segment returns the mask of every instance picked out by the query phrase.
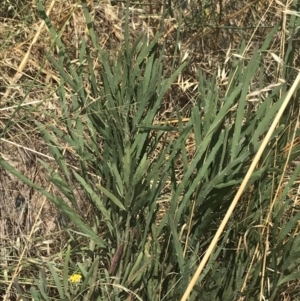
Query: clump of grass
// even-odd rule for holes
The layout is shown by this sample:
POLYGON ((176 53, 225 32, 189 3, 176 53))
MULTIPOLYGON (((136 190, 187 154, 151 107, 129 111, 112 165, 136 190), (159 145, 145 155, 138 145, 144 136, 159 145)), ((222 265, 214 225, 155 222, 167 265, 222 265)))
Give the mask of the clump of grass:
MULTIPOLYGON (((158 123, 157 118, 166 94, 188 64, 174 58, 171 71, 165 69, 165 51, 160 32, 151 40, 142 35, 133 43, 130 42, 128 25, 129 13, 127 9, 124 45, 115 56, 100 48, 86 4, 82 6, 88 27, 90 40, 82 39, 76 64, 70 60, 65 46, 39 3, 38 8, 59 51, 58 60, 49 52, 48 59, 61 75, 58 90, 61 113, 60 126, 35 123, 55 160, 55 166, 44 160, 38 160, 58 194, 52 193, 30 180, 1 158, 0 165, 49 199, 58 208, 65 220, 62 227, 69 240, 59 255, 60 266, 54 260, 38 260, 39 268, 33 284, 23 284, 17 277, 23 254, 14 273, 7 279, 10 285, 6 291, 13 285, 22 299, 46 300, 57 298, 61 300, 180 300, 230 205, 276 114, 284 102, 290 83, 274 81, 266 87, 264 59, 279 27, 273 28, 260 46, 247 56, 248 46, 243 42, 234 57, 228 55, 231 65, 226 82, 226 89, 219 87, 217 75, 209 79, 199 69, 197 91, 189 118, 183 119, 179 109, 175 107, 176 123, 158 123), (187 139, 193 139, 194 148, 186 148, 187 139), (95 60, 101 62, 101 68, 95 71, 95 60), (91 49, 97 53, 97 57, 91 56, 91 49), (166 210, 159 212, 163 203, 166 210)), ((287 165, 299 156, 299 147, 295 141, 299 132, 298 125, 299 105, 296 92, 272 136, 245 188, 246 192, 227 224, 192 290, 189 300, 255 300, 265 298, 276 300, 286 284, 299 278, 297 258, 299 243, 296 235, 299 214, 291 211, 292 205, 289 199, 289 193, 299 173, 299 166, 286 177, 287 165)), ((293 49, 290 45, 283 57, 287 66, 293 63, 293 49)), ((281 78, 296 78, 295 69, 286 67, 281 74, 281 78)), ((299 19, 292 18, 288 27, 291 32, 299 26, 299 19)))

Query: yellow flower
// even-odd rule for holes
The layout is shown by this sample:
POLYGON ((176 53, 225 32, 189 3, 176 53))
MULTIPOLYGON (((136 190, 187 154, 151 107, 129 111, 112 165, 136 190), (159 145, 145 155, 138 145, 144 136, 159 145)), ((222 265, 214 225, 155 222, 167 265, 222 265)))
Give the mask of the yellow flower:
POLYGON ((70 276, 69 280, 71 280, 69 281, 76 284, 80 282, 82 277, 80 274, 72 274, 74 275, 70 276))

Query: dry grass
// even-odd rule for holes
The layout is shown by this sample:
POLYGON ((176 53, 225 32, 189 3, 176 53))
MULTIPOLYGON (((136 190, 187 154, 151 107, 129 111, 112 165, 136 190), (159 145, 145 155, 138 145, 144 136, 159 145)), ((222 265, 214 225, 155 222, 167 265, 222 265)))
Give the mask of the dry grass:
MULTIPOLYGON (((37 119, 46 126, 51 124, 60 127, 61 115, 56 88, 59 82, 59 75, 45 59, 48 51, 56 53, 46 26, 39 19, 34 1, 7 1, 0 3, 0 97, 0 124, 1 132, 5 127, 9 128, 5 137, 1 138, 0 155, 25 175, 53 193, 58 193, 48 181, 41 166, 36 159, 40 157, 47 160, 55 168, 54 162, 47 150, 47 146, 41 138, 34 123, 37 119), (15 107, 22 106, 16 115, 12 117, 15 107)), ((158 122, 177 123, 175 106, 179 108, 184 123, 189 117, 189 108, 196 100, 197 69, 201 68, 209 76, 217 72, 221 94, 226 94, 224 88, 228 80, 227 73, 231 66, 227 58, 233 55, 243 40, 247 41, 244 57, 250 57, 257 47, 264 39, 272 26, 282 19, 282 7, 279 1, 257 0, 251 2, 226 0, 224 1, 211 1, 204 10, 197 10, 187 7, 183 12, 184 17, 181 27, 181 51, 175 55, 189 58, 189 66, 165 99, 158 122)), ((32 266, 32 271, 36 270, 36 257, 45 260, 50 257, 58 256, 65 243, 65 238, 60 232, 57 210, 40 195, 0 168, 0 216, 1 270, 18 274, 20 278, 26 279, 28 275, 28 265, 32 266), (25 201, 19 209, 14 205, 19 195, 23 196, 25 201), (14 270, 19 259, 23 269, 14 270)), ((142 32, 152 38, 161 25, 164 33, 163 38, 167 46, 166 67, 170 64, 175 48, 179 10, 174 8, 173 17, 168 17, 160 26, 163 3, 159 0, 154 0, 145 5, 132 7, 130 27, 132 41, 142 32)), ((77 60, 80 40, 82 36, 87 37, 86 24, 82 11, 75 0, 65 1, 44 1, 54 28, 60 33, 72 60, 77 60)), ((94 18, 94 25, 102 47, 116 53, 122 44, 124 31, 124 3, 113 5, 106 1, 89 1, 90 10, 94 18)), ((265 61, 270 90, 276 85, 280 78, 280 67, 274 69, 274 53, 279 58, 283 58, 285 42, 287 38, 284 30, 280 31, 269 52, 269 61, 265 61)), ((195 148, 192 135, 186 146, 187 151, 192 158, 195 148)), ((257 95, 267 91, 252 91, 250 86, 248 99, 254 102, 257 95)), ((5 291, 10 282, 1 275, 0 284, 0 291, 5 291)), ((299 193, 296 189, 291 196, 295 201, 295 208, 299 207, 299 193)), ((70 164, 74 164, 72 150, 65 148, 65 154, 70 157, 70 164)), ((178 180, 182 175, 182 164, 178 162, 178 180)), ((288 292, 282 300, 291 300, 289 294, 294 292, 288 292)), ((163 212, 167 206, 167 200, 160 210, 163 212)), ((102 68, 100 64, 95 65, 95 70, 102 68)), ((177 133, 172 133, 174 140, 177 133)), ((80 199, 80 189, 77 195, 80 199)))

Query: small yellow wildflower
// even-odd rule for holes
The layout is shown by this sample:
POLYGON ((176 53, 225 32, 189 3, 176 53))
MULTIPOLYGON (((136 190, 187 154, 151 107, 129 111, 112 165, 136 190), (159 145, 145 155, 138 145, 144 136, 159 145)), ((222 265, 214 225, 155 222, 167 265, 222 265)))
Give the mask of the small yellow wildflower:
POLYGON ((82 277, 80 274, 72 274, 74 275, 70 276, 69 280, 71 280, 69 281, 76 284, 80 282, 82 277))

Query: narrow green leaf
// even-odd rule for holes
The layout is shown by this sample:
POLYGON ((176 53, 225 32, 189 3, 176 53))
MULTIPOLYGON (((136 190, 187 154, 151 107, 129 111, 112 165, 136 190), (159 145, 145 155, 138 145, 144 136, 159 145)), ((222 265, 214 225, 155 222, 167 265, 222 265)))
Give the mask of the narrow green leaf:
POLYGON ((120 208, 120 209, 125 210, 125 209, 124 205, 120 202, 116 196, 115 196, 105 188, 99 184, 96 184, 96 187, 102 192, 116 205, 120 208))
POLYGON ((66 164, 66 162, 61 150, 58 142, 57 141, 56 137, 53 137, 49 132, 45 130, 42 124, 38 122, 36 122, 36 123, 40 130, 42 134, 45 141, 47 142, 49 149, 51 152, 55 160, 59 166, 66 176, 68 180, 70 180, 70 176, 68 168, 66 164))
MULTIPOLYGON (((92 277, 93 274, 96 269, 96 271, 98 270, 99 262, 100 258, 97 255, 92 265, 86 273, 86 271, 81 269, 82 274, 84 275, 84 279, 82 284, 81 286, 81 290, 82 292, 86 290, 90 285, 95 285, 95 282, 91 283, 92 277)), ((82 264, 78 264, 80 268, 82 268, 82 264)))
POLYGON ((171 86, 172 85, 174 81, 183 70, 186 67, 187 63, 185 62, 178 67, 170 77, 170 78, 165 79, 161 84, 158 97, 160 98, 164 97, 163 96, 171 86))
POLYGON ((116 162, 107 162, 107 164, 110 169, 110 171, 116 182, 119 194, 122 196, 123 196, 124 192, 123 181, 115 163, 116 162))
POLYGON ((64 297, 64 295, 61 281, 60 280, 58 275, 50 262, 47 263, 47 264, 49 268, 56 285, 56 287, 58 291, 60 298, 61 299, 65 298, 64 297))
MULTIPOLYGON (((30 287, 30 293, 33 298, 34 301, 38 301, 42 300, 40 295, 34 287, 30 287)), ((44 300, 48 300, 48 298, 44 299, 44 300)))
POLYGON ((128 277, 128 284, 129 284, 133 281, 135 277, 133 278, 132 279, 133 274, 137 271, 141 264, 144 257, 144 253, 142 252, 140 252, 130 271, 130 273, 128 277))
POLYGON ((132 186, 135 187, 141 180, 145 174, 148 168, 149 162, 147 159, 147 154, 145 153, 140 162, 133 177, 132 186))
MULTIPOLYGON (((172 216, 168 214, 168 222, 173 238, 172 240, 177 258, 180 270, 183 276, 185 273, 185 264, 183 255, 183 251, 181 246, 180 241, 174 221, 172 216)), ((186 278, 185 281, 187 280, 186 278)))
POLYGON ((69 244, 68 246, 65 255, 64 261, 63 272, 63 281, 65 296, 69 298, 70 298, 69 289, 68 290, 69 284, 69 275, 70 277, 69 268, 70 255, 71 249, 69 244))
MULTIPOLYGON (((240 139, 242 127, 246 104, 248 90, 243 88, 241 94, 239 98, 235 121, 234 132, 232 139, 231 150, 231 155, 232 161, 238 154, 239 149, 238 147, 240 139)), ((258 54, 257 52, 253 54, 253 55, 246 70, 246 73, 242 80, 242 81, 245 86, 245 87, 249 86, 251 78, 252 78, 257 69, 258 62, 257 61, 258 54)))
POLYGON ((110 214, 109 214, 100 198, 99 197, 90 186, 78 173, 73 170, 73 173, 75 177, 85 190, 90 196, 102 213, 110 228, 112 227, 111 222, 110 214))
MULTIPOLYGON (((189 188, 185 193, 184 197, 180 205, 176 214, 176 218, 175 223, 178 222, 184 209, 187 205, 187 203, 191 196, 195 190, 199 182, 206 173, 208 168, 215 158, 215 154, 217 153, 223 142, 224 136, 224 132, 223 131, 220 137, 216 144, 213 148, 205 162, 202 166, 200 170, 198 171, 197 175, 189 188)), ((179 195, 184 189, 188 181, 190 176, 196 167, 202 155, 201 149, 200 149, 195 158, 190 165, 179 186, 172 199, 174 200, 178 200, 179 195)), ((208 143, 210 141, 207 141, 207 145, 208 143)))
POLYGON ((147 43, 146 38, 144 40, 142 44, 143 46, 136 60, 137 65, 140 65, 145 58, 148 57, 149 54, 156 45, 157 45, 158 41, 162 34, 158 33, 154 37, 149 44, 147 43))
POLYGON ((289 275, 282 277, 279 281, 277 285, 279 286, 288 282, 290 282, 296 280, 298 281, 300 278, 300 272, 295 272, 297 273, 293 273, 289 275))

